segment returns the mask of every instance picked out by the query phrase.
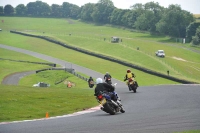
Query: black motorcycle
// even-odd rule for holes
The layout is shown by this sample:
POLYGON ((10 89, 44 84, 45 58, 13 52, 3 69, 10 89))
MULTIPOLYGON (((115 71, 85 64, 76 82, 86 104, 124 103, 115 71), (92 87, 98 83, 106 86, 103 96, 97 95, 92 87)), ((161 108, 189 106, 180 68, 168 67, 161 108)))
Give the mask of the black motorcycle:
POLYGON ((94 81, 90 81, 89 83, 89 87, 92 88, 94 87, 94 81))
MULTIPOLYGON (((115 91, 111 92, 101 92, 97 95, 95 95, 97 100, 103 107, 100 108, 107 113, 111 114, 112 115, 116 114, 118 112, 125 113, 125 111, 120 101, 119 102, 119 98, 116 92, 115 91), (115 95, 117 99, 118 100, 113 100, 111 97, 114 95, 115 95)), ((115 87, 117 84, 116 82, 113 86, 115 87)))
POLYGON ((137 88, 136 81, 132 80, 133 81, 128 81, 128 85, 129 91, 133 91, 135 94, 137 91, 136 92, 137 88))
POLYGON ((112 100, 110 95, 109 92, 101 92, 100 94, 96 95, 95 95, 97 100, 103 107, 100 108, 107 113, 111 114, 109 115, 114 115, 118 112, 125 113, 125 111, 122 105, 119 101, 116 101, 112 100))

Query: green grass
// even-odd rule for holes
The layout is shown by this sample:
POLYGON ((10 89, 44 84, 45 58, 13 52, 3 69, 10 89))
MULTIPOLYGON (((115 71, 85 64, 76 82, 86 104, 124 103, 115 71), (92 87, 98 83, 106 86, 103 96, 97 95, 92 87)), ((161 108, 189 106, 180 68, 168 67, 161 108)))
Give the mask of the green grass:
MULTIPOLYGON (((0 34, 0 43, 33 51, 41 53, 77 64, 84 67, 97 71, 103 74, 106 72, 110 72, 113 77, 122 81, 127 69, 125 66, 105 60, 94 57, 88 55, 64 48, 53 43, 48 42, 44 40, 9 33, 9 29, 23 30, 21 31, 29 30, 29 33, 47 35, 67 43, 71 45, 83 48, 99 53, 104 54, 128 61, 143 66, 168 74, 165 72, 170 69, 170 74, 199 82, 199 73, 195 71, 184 73, 187 66, 192 64, 195 68, 199 66, 199 55, 176 48, 180 44, 164 44, 160 42, 166 42, 170 38, 161 36, 154 36, 147 34, 136 32, 131 32, 128 30, 120 28, 114 28, 111 26, 99 26, 91 24, 88 24, 73 20, 73 24, 68 23, 68 19, 34 18, 2 17, 0 18, 4 20, 4 24, 0 23, 0 27, 4 30, 0 34), (154 57, 154 51, 161 48, 166 50, 167 54, 172 57, 174 53, 178 51, 177 56, 196 63, 185 64, 176 60, 173 60, 169 57, 163 59, 154 57), (118 36, 122 38, 124 42, 117 44, 112 44, 108 41, 111 36, 118 36), (140 50, 135 50, 138 46, 140 50), (192 77, 188 76, 191 72, 192 77), (106 41, 102 40, 106 37, 106 41), (70 32, 72 35, 68 36, 70 32)), ((68 73, 61 71, 55 71, 47 71, 25 77, 20 80, 19 86, 10 86, 0 85, 0 111, 0 121, 8 121, 29 119, 40 118, 44 118, 47 111, 51 117, 52 116, 67 114, 87 108, 95 106, 98 104, 93 95, 93 90, 88 89, 87 82, 80 79, 68 73), (66 86, 65 81, 57 85, 53 85, 56 81, 66 76, 70 76, 66 80, 74 83, 75 87, 69 89, 66 86), (40 81, 50 83, 52 87, 46 88, 34 88, 30 86, 40 81)), ((0 65, 1 79, 7 75, 16 72, 44 68, 44 66, 22 63, 2 61, 0 65)), ((130 69, 137 75, 136 79, 140 86, 147 86, 161 84, 177 84, 179 83, 164 79, 133 69, 130 69)), ((45 61, 26 55, 3 49, 0 49, 0 56, 4 58, 26 60, 43 62, 45 61)), ((85 76, 91 76, 82 74, 85 76)))
MULTIPOLYGON (((10 74, 22 71, 25 71, 38 70, 46 68, 50 68, 50 66, 46 65, 36 64, 30 63, 18 62, 6 60, 0 60, 0 83, 3 79, 3 78, 10 74)), ((34 57, 23 54, 17 52, 11 51, 5 49, 1 49, 0 47, 0 57, 5 59, 20 60, 25 61, 40 62, 44 62, 48 63, 49 62, 40 59, 34 58, 34 57)))
MULTIPOLYGON (((44 71, 37 74, 30 75, 21 79, 19 85, 20 86, 10 86, 0 85, 0 94, 2 95, 0 99, 0 114, 2 114, 0 120, 1 122, 6 121, 11 121, 40 118, 44 118, 47 111, 50 116, 54 116, 67 114, 87 108, 95 106, 98 104, 93 96, 93 90, 88 90, 88 86, 86 81, 81 80, 74 76, 61 70, 58 71, 54 70, 47 70, 49 71, 44 71), (45 82, 51 85, 49 88, 34 88, 30 86, 40 81, 45 82), (76 85, 72 89, 67 88, 65 82, 70 81, 76 85), (55 81, 56 81, 66 76, 70 76, 64 81, 57 85, 54 85, 55 81), (82 104, 86 100, 88 100, 86 104, 82 104), (70 105, 66 104, 66 101, 69 101, 70 105), (86 94, 87 99, 82 95, 86 94)), ((108 71, 116 78, 122 81, 125 74, 126 67, 112 62, 93 57, 58 46, 40 39, 38 39, 7 33, 5 37, 9 36, 8 44, 13 44, 15 41, 22 45, 30 46, 35 43, 39 45, 41 51, 37 51, 42 53, 42 49, 46 49, 48 46, 48 51, 43 52, 46 54, 63 59, 101 72, 102 73, 108 71), (117 72, 112 68, 115 68, 119 71, 117 72), (58 53, 64 53, 60 55, 58 53), (13 42, 9 42, 11 40, 13 42)), ((160 78, 135 70, 139 84, 143 86, 161 84, 178 84, 172 81, 160 78)), ((19 72, 24 70, 23 68, 29 64, 25 63, 19 63, 15 62, 11 63, 5 60, 0 67, 1 71, 9 70, 8 73, 12 73, 14 66, 14 70, 19 72)), ((4 50, 8 53, 2 55, 2 57, 17 59, 18 53, 12 51, 4 50)), ((33 59, 27 55, 22 54, 23 60, 32 60, 37 61, 37 59, 33 59)), ((36 69, 35 67, 31 68, 32 64, 29 68, 28 66, 29 70, 36 69)), ((34 50, 37 48, 33 47, 29 50, 34 50)), ((80 73, 80 75, 90 77, 88 76, 80 73)), ((20 54, 19 57, 21 59, 20 54)))
POLYGON ((93 95, 93 90, 89 89, 85 86, 87 85, 84 81, 74 77, 68 79, 75 81, 78 85, 74 87, 70 88, 64 87, 66 88, 56 88, 52 87, 48 88, 37 88, 21 86, 10 86, 0 85, 0 92, 1 96, 0 101, 0 122, 9 121, 24 120, 40 118, 45 118, 46 111, 47 112, 48 112, 50 117, 72 113, 76 111, 80 111, 91 107, 97 106, 98 104, 95 99, 93 95))
MULTIPOLYGON (((69 23, 68 19, 38 18, 4 17, 0 17, 6 21, 2 26, 6 30, 14 29, 19 30, 33 34, 46 35, 54 38, 70 45, 90 50, 94 52, 100 53, 111 56, 116 58, 125 60, 130 62, 165 74, 168 69, 171 75, 176 77, 181 78, 198 82, 200 78, 200 70, 197 69, 200 68, 200 61, 199 63, 200 54, 195 53, 190 51, 184 48, 195 49, 200 52, 199 48, 181 44, 171 41, 169 37, 151 35, 147 33, 132 32, 128 29, 123 28, 119 27, 115 27, 108 25, 101 25, 89 24, 76 20, 70 20, 74 23, 69 23), (166 58, 163 59, 155 57, 155 51, 159 49, 164 49, 166 53, 166 58), (121 37, 123 41, 118 44, 111 44, 109 40, 110 40, 111 36, 116 36, 121 37), (186 60, 185 62, 175 59, 174 57, 180 58, 186 60), (189 72, 187 67, 192 65, 190 68, 189 72), (102 40, 106 37, 106 41, 102 40), (135 49, 139 46, 139 50, 135 49), (68 35, 71 34, 71 36, 68 35)), ((32 44, 29 38, 31 45, 27 45, 19 43, 15 40, 15 46, 27 49, 35 50, 39 47, 42 47, 43 43, 42 41, 34 42, 34 40, 32 44)), ((13 45, 12 39, 8 42, 7 38, 2 38, 2 42, 7 42, 8 45, 13 45)), ((48 48, 40 50, 48 53, 48 48)), ((24 43, 27 41, 23 39, 24 43)))
MULTIPOLYGON (((19 85, 24 86, 32 86, 32 85, 37 83, 40 82, 44 82, 50 84, 50 87, 59 88, 66 88, 67 84, 67 81, 73 82, 75 81, 71 81, 69 80, 74 78, 72 77, 76 77, 75 76, 69 73, 64 71, 65 70, 46 70, 48 71, 43 71, 36 74, 29 75, 24 78, 23 78, 20 80, 19 85), (58 84, 55 83, 58 83, 60 81, 64 81, 58 84)), ((78 85, 80 84, 74 84, 77 86, 81 88, 82 87, 78 85)))
MULTIPOLYGON (((124 76, 126 72, 127 67, 105 60, 94 57, 81 53, 68 49, 64 48, 53 43, 48 42, 44 40, 40 39, 13 34, 6 34, 5 32, 4 36, 10 38, 12 38, 12 42, 10 42, 6 40, 1 40, 6 42, 2 43, 5 44, 15 46, 17 45, 13 45, 16 39, 22 41, 16 46, 18 47, 41 53, 64 60, 83 66, 90 69, 95 70, 103 74, 108 71, 109 72, 113 75, 113 77, 122 81, 124 76), (40 49, 37 48, 40 47, 40 49), (117 69, 112 69, 115 68, 117 69)), ((159 84, 173 84, 177 83, 175 82, 157 77, 137 70, 132 69, 135 74, 137 75, 137 79, 140 85, 143 86, 159 84)), ((65 66, 68 67, 72 67, 70 66, 65 66)))
MULTIPOLYGON (((37 74, 33 74, 21 79, 19 85, 19 86, 4 85, 0 85, 0 95, 1 93, 0 102, 0 122, 30 119, 40 118, 44 118, 46 112, 49 112, 49 115, 52 116, 62 115, 71 113, 95 106, 98 104, 95 99, 93 95, 93 90, 89 90, 86 82, 64 71, 60 70, 47 70, 49 71, 44 71, 37 74), (43 81, 51 84, 51 87, 47 88, 34 88, 31 86, 39 81, 43 81), (72 82, 75 85, 71 88, 67 88, 66 81, 72 82), (55 83, 64 77, 68 77, 67 79, 59 84, 55 85, 55 83), (82 103, 89 99, 86 105, 82 103)), ((4 60, 0 60, 0 74, 1 72, 0 79, 2 79, 9 74, 17 72, 24 71, 37 70, 45 68, 50 68, 50 66, 37 64, 19 62, 4 60)), ((4 49, 0 49, 0 54, 1 58, 17 60, 31 61, 40 62, 47 62, 40 59, 24 54, 4 49)))

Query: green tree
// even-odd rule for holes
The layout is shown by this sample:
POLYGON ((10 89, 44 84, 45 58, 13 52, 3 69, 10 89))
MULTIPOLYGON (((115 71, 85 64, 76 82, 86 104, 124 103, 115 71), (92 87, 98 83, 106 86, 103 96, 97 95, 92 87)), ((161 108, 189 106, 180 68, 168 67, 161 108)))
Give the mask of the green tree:
POLYGON ((63 2, 62 7, 63 17, 70 17, 71 12, 70 8, 71 4, 67 2, 63 2))
POLYGON ((139 30, 144 30, 152 32, 150 33, 155 33, 156 31, 156 23, 158 23, 161 18, 161 14, 164 9, 164 8, 159 5, 159 3, 149 2, 144 5, 140 4, 137 4, 134 6, 136 11, 140 12, 140 16, 137 17, 137 21, 134 23, 134 27, 139 30))
POLYGON ((185 38, 186 34, 186 28, 190 23, 194 21, 194 18, 192 14, 184 10, 183 11, 179 5, 169 5, 169 7, 163 13, 161 20, 156 24, 156 30, 161 33, 168 35, 172 37, 183 38, 185 38))
POLYGON ((196 31, 199 26, 200 26, 200 22, 194 22, 190 23, 188 27, 186 29, 186 37, 190 43, 191 39, 192 41, 192 36, 195 36, 196 31))
POLYGON ((27 7, 27 14, 30 15, 36 15, 37 13, 36 9, 35 2, 29 2, 26 7, 27 7))
POLYGON ((112 13, 110 17, 110 23, 120 25, 122 25, 123 21, 122 23, 122 17, 125 13, 125 10, 120 9, 116 8, 115 8, 112 13))
POLYGON ((80 11, 80 7, 76 5, 72 4, 71 3, 70 10, 70 18, 77 19, 79 17, 80 11))
POLYGON ((14 14, 14 10, 13 6, 8 4, 8 6, 7 4, 4 8, 4 14, 7 15, 13 15, 14 14))
POLYGON ((4 10, 3 6, 0 6, 0 15, 3 15, 4 14, 4 10))
POLYGON ((122 25, 130 28, 134 28, 134 24, 137 19, 138 15, 137 11, 133 10, 125 10, 125 12, 123 16, 122 15, 122 19, 121 22, 122 20, 122 25))
POLYGON ((199 26, 196 31, 195 37, 194 35, 192 38, 192 44, 196 45, 200 45, 200 26, 199 26))
POLYGON ((141 15, 145 12, 144 7, 141 3, 138 3, 134 4, 132 7, 131 5, 131 10, 125 13, 123 17, 122 16, 123 20, 122 20, 126 27, 127 26, 131 28, 135 28, 135 25, 134 25, 140 15, 141 15))
POLYGON ((154 3, 155 2, 149 2, 145 4, 144 7, 147 12, 145 12, 147 20, 145 21, 148 21, 148 29, 146 29, 152 33, 155 33, 156 31, 156 23, 158 23, 160 21, 162 14, 164 10, 164 7, 160 6, 158 2, 154 3))
POLYGON ((62 17, 62 6, 61 6, 57 4, 52 4, 51 9, 51 15, 54 17, 62 17))
POLYGON ((115 7, 114 6, 113 2, 109 0, 99 0, 99 2, 95 5, 94 10, 91 16, 92 16, 93 20, 93 21, 101 23, 109 23, 110 21, 109 22, 111 14, 115 7))
POLYGON ((136 22, 134 23, 134 27, 139 30, 144 30, 149 31, 152 26, 153 28, 152 22, 154 18, 154 16, 153 12, 149 11, 145 11, 145 13, 144 13, 138 17, 136 22))
POLYGON ((80 18, 83 20, 88 21, 93 21, 93 19, 91 15, 94 10, 95 4, 89 3, 85 4, 84 6, 82 6, 80 14, 80 18))
POLYGON ((50 15, 51 11, 51 9, 49 5, 48 4, 41 1, 38 1, 34 2, 29 2, 27 5, 27 13, 34 16, 46 16, 50 15))
POLYGON ((20 4, 14 9, 16 10, 16 14, 19 15, 26 15, 27 13, 27 9, 25 5, 24 4, 20 4))

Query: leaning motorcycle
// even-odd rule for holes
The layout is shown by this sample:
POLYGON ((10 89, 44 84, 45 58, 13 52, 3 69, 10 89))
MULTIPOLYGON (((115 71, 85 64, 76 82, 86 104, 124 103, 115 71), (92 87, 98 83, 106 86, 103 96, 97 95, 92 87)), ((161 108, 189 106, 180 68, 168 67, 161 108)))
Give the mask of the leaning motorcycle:
POLYGON ((116 95, 118 97, 116 92, 101 92, 97 95, 95 95, 97 100, 103 107, 102 106, 103 110, 104 111, 110 114, 110 115, 114 115, 118 112, 125 113, 125 111, 122 105, 118 100, 116 101, 115 101, 111 99, 111 95, 116 95))

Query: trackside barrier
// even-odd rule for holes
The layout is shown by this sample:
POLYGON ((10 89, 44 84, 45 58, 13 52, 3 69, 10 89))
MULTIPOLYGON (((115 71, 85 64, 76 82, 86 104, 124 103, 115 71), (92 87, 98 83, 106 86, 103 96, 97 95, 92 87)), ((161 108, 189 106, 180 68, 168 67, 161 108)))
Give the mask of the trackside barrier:
MULTIPOLYGON (((83 80, 88 81, 88 79, 83 76, 80 75, 76 73, 74 69, 70 68, 49 68, 45 69, 37 70, 36 73, 37 73, 48 70, 63 70, 68 72, 74 75, 83 80)), ((55 82, 55 86, 56 85, 62 82, 69 77, 65 77, 55 82)))
POLYGON ((0 58, 0 60, 6 60, 18 62, 30 63, 37 64, 48 65, 54 67, 56 67, 56 64, 49 63, 39 62, 34 62, 28 61, 18 60, 8 59, 0 58))
POLYGON ((53 39, 46 36, 43 36, 28 34, 17 31, 10 30, 12 31, 9 32, 19 34, 32 37, 40 38, 48 41, 62 46, 76 51, 80 52, 97 57, 114 62, 122 65, 136 69, 152 75, 153 75, 163 78, 171 80, 177 82, 185 84, 198 84, 198 83, 191 81, 186 80, 177 78, 175 77, 170 76, 154 71, 137 65, 124 61, 108 56, 107 56, 100 54, 95 53, 90 51, 75 47, 71 46, 66 44, 53 39))

